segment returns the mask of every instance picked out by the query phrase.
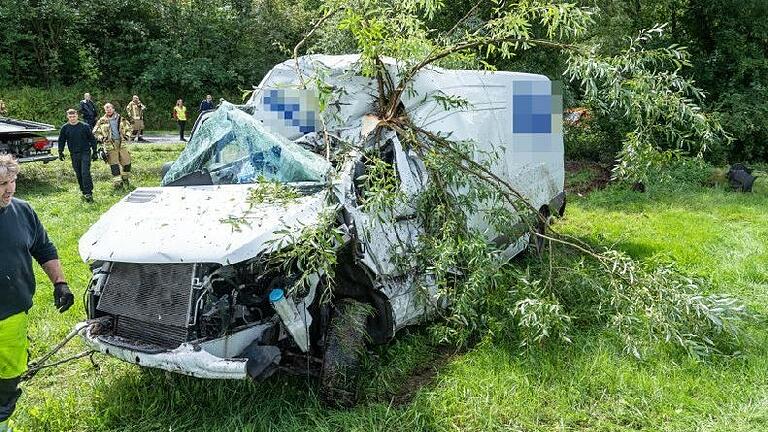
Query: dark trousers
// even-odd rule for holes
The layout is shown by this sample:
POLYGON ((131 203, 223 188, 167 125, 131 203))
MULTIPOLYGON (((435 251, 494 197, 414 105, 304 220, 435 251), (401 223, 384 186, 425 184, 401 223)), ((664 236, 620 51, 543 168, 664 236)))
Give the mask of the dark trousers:
POLYGON ((91 168, 91 155, 88 151, 71 154, 72 165, 75 172, 80 190, 83 195, 91 195, 93 190, 93 185, 90 168, 91 168))
POLYGON ((96 122, 96 120, 97 119, 93 118, 84 117, 84 120, 90 127, 92 131, 95 126, 96 122))
POLYGON ((18 387, 20 380, 19 376, 15 378, 7 379, 0 378, 0 422, 1 422, 9 418, 13 413, 15 409, 17 401, 21 394, 21 391, 18 387))
POLYGON ((184 134, 186 122, 186 120, 178 120, 177 123, 178 123, 179 133, 180 140, 184 140, 184 134))

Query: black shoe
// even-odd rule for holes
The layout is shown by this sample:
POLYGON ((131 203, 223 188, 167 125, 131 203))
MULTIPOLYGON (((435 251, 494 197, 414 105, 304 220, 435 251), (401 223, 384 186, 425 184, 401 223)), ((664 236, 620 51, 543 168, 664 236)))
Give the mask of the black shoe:
POLYGON ((92 203, 94 202, 92 194, 84 194, 83 196, 83 200, 88 203, 92 203))
POLYGON ((187 142, 187 140, 183 138, 181 138, 180 141, 183 142, 187 142))
POLYGON ((149 142, 149 141, 142 137, 140 137, 136 140, 139 142, 149 142))

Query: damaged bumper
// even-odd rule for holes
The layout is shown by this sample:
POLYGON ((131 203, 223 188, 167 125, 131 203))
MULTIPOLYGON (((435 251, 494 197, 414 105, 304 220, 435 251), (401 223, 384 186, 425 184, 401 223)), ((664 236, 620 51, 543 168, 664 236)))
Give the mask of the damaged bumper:
MULTIPOLYGON (((92 328, 88 326, 82 334, 83 338, 87 345, 100 352, 117 358, 127 362, 147 367, 157 368, 194 377, 212 379, 237 379, 254 378, 254 370, 264 371, 268 367, 280 362, 279 353, 276 358, 223 358, 212 354, 203 348, 204 344, 190 343, 183 343, 177 348, 170 350, 151 345, 141 346, 132 345, 128 342, 118 337, 95 334, 92 328)), ((76 328, 82 328, 87 323, 79 323, 76 328)))

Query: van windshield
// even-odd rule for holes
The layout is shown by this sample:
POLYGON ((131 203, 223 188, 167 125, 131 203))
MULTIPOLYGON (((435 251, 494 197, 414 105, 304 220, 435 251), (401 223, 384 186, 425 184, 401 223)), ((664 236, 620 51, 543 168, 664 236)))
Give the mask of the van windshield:
POLYGON ((324 182, 331 168, 331 164, 322 157, 292 142, 280 135, 263 127, 260 122, 250 115, 231 104, 224 103, 199 126, 184 150, 163 178, 163 185, 167 185, 181 178, 196 172, 209 173, 213 184, 232 184, 255 183, 261 178, 273 181, 286 182, 324 182))

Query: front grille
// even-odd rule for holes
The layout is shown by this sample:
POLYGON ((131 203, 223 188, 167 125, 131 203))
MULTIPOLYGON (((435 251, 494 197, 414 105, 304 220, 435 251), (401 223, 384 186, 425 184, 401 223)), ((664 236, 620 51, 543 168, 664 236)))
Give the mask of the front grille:
POLYGON ((115 335, 135 340, 172 348, 187 340, 188 332, 189 313, 193 264, 147 264, 113 263, 110 273, 102 292, 97 309, 102 312, 116 316, 115 335))
POLYGON ((118 316, 116 322, 115 335, 131 340, 139 341, 143 344, 150 344, 166 348, 175 348, 188 339, 188 333, 187 328, 183 327, 166 326, 154 323, 150 324, 142 321, 136 320, 126 316, 118 316))

